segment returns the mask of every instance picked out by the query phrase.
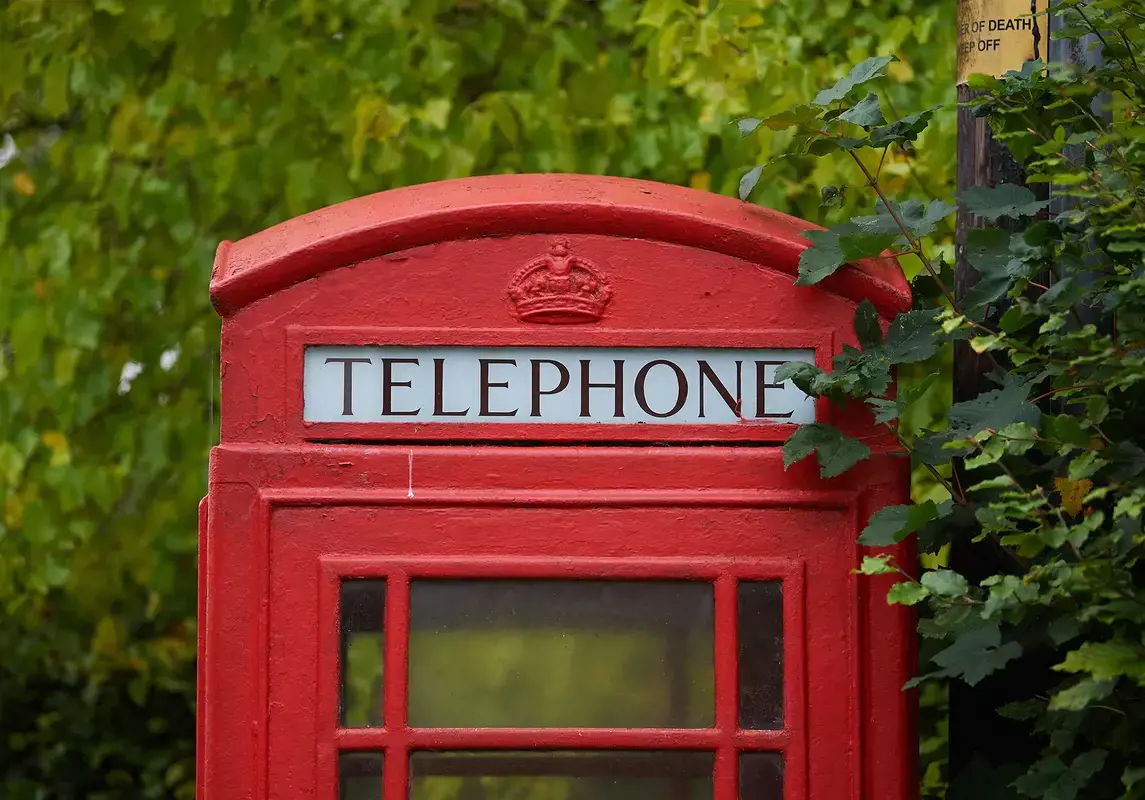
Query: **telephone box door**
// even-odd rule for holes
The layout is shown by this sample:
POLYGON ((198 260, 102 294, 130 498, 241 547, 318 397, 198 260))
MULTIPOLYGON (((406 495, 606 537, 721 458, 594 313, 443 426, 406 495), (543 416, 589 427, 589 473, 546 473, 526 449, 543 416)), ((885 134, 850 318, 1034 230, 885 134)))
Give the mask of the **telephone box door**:
MULTIPOLYGON (((286 472, 280 486, 261 493, 268 569, 267 796, 276 800, 502 800, 506 798, 746 800, 855 797, 861 770, 853 743, 863 722, 857 649, 863 637, 854 575, 856 518, 863 491, 788 489, 777 450, 734 448, 609 448, 586 454, 562 448, 345 448, 286 472), (320 471, 340 469, 348 484, 370 475, 371 490, 307 486, 320 471)), ((875 463, 873 475, 890 481, 899 466, 875 463)))

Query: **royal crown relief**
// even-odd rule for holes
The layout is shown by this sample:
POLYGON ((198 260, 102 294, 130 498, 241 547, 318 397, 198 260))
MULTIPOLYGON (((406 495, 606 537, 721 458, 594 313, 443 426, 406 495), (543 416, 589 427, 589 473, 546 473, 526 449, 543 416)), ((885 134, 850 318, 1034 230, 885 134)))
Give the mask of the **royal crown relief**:
POLYGON ((509 285, 508 294, 519 320, 523 322, 555 324, 572 324, 598 321, 603 315, 612 297, 613 291, 606 275, 594 264, 571 253, 568 240, 562 238, 554 241, 548 254, 530 262, 515 275, 509 285))
MULTIPOLYGON (((815 362, 814 349, 560 346, 406 345, 344 346, 307 345, 304 366, 304 419, 309 422, 463 422, 737 424, 752 420, 803 424, 815 421, 815 402, 788 381, 775 380, 776 368, 788 361, 815 362)), ((508 298, 521 322, 556 324, 590 323, 600 320, 614 295, 608 278, 596 265, 572 252, 567 238, 553 240, 548 253, 527 263, 509 282, 508 298)))

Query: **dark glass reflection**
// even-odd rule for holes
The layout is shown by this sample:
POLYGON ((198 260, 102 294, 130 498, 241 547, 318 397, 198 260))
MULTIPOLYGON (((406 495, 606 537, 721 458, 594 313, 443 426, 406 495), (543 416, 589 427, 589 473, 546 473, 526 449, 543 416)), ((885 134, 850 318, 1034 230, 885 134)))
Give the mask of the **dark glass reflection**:
POLYGON ((774 581, 762 582, 741 582, 739 586, 739 622, 738 626, 739 658, 738 662, 740 707, 739 716, 740 728, 768 730, 782 729, 784 725, 784 684, 783 673, 784 651, 782 583, 774 581))
POLYGON ((711 753, 684 752, 564 751, 518 752, 488 751, 484 752, 416 752, 411 757, 410 800, 438 800, 445 797, 469 800, 502 800, 522 798, 558 798, 562 800, 711 800, 713 793, 712 771, 714 760, 711 753))
POLYGON ((385 581, 352 579, 342 582, 340 601, 340 689, 340 724, 344 727, 378 727, 382 725, 382 695, 384 652, 385 581))
POLYGON ((714 709, 713 585, 691 581, 424 580, 411 583, 410 697, 409 721, 415 727, 706 727, 712 725, 714 709))
POLYGON ((745 753, 740 755, 740 800, 784 800, 784 763, 782 755, 775 753, 745 753))
POLYGON ((350 752, 339 755, 339 800, 381 800, 383 785, 383 756, 378 753, 350 752))

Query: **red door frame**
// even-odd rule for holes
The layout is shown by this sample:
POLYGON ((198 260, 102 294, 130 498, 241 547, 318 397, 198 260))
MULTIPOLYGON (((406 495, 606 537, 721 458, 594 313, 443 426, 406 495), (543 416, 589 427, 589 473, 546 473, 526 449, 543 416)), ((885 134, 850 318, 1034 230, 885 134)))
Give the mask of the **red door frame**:
POLYGON ((277 800, 333 800, 335 751, 387 747, 386 798, 403 797, 405 751, 428 746, 488 748, 552 746, 709 749, 717 752, 716 800, 734 799, 737 775, 728 754, 734 748, 781 750, 787 760, 787 800, 810 798, 908 798, 913 784, 911 697, 900 691, 914 657, 910 615, 882 600, 883 585, 853 575, 861 554, 854 542, 861 519, 902 487, 905 461, 890 454, 877 455, 860 477, 827 483, 802 467, 784 472, 776 448, 603 448, 591 454, 593 475, 580 470, 587 457, 574 448, 430 447, 416 450, 414 498, 408 497, 409 448, 344 446, 329 448, 222 447, 215 451, 217 468, 229 474, 218 508, 227 523, 210 518, 206 567, 213 577, 227 564, 232 581, 211 581, 207 619, 234 609, 259 609, 249 620, 230 613, 230 626, 207 631, 211 687, 229 685, 233 695, 208 701, 206 710, 217 748, 204 766, 214 784, 277 800), (405 726, 400 694, 405 685, 408 581, 422 575, 674 578, 711 579, 716 591, 717 722, 711 729, 412 730, 405 726), (785 727, 783 731, 744 731, 736 729, 735 628, 727 624, 735 577, 785 579, 785 727), (337 728, 337 579, 388 576, 385 729, 337 728), (429 543, 441 531, 432 524, 397 546, 374 533, 448 510, 463 532, 487 530, 515 511, 628 515, 627 531, 647 530, 643 538, 605 547, 601 536, 573 550, 543 544, 543 526, 489 552, 492 534, 464 545, 429 543), (637 516, 658 513, 657 524, 640 526, 637 516), (662 479, 655 489, 643 485, 650 474, 662 479), (752 541, 742 535, 755 529, 767 540, 752 541), (248 675, 253 681, 235 687, 234 675, 248 675))

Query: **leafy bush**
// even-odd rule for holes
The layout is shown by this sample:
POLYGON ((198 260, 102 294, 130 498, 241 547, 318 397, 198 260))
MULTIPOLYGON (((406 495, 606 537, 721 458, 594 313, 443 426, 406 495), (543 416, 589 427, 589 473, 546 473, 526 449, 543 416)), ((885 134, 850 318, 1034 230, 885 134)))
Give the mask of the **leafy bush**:
MULTIPOLYGON (((918 628, 934 655, 912 685, 943 679, 976 685, 988 676, 1018 668, 1022 654, 1049 655, 1050 675, 1028 677, 1030 697, 997 709, 1043 745, 1040 759, 1013 769, 977 767, 954 782, 960 796, 1031 797, 1059 800, 1145 797, 1145 593, 1143 583, 1145 487, 1145 123, 1139 111, 1145 104, 1145 7, 1140 0, 1066 0, 1061 37, 1093 33, 1102 42, 1105 67, 1030 64, 999 79, 975 76, 973 107, 1021 163, 1032 185, 1051 183, 1057 209, 1022 186, 974 187, 957 199, 983 225, 968 232, 963 253, 980 276, 968 293, 954 296, 951 266, 925 240, 957 207, 944 199, 900 200, 887 191, 881 167, 895 150, 913 149, 935 109, 891 120, 870 87, 894 61, 889 57, 866 59, 834 87, 781 114, 740 124, 795 131, 798 151, 850 161, 857 177, 855 187, 875 201, 872 211, 805 236, 814 244, 801 258, 798 283, 817 283, 851 260, 891 252, 915 270, 916 307, 883 326, 869 301, 857 306, 854 327, 862 349, 845 348, 828 372, 794 362, 781 370, 807 392, 842 404, 861 402, 928 474, 939 491, 922 501, 874 513, 859 542, 876 549, 914 536, 929 565, 920 573, 878 552, 863 559, 862 573, 900 575, 887 602, 930 608, 918 628), (916 432, 895 423, 933 388, 937 375, 903 382, 896 397, 890 390, 895 370, 926 362, 957 340, 987 360, 995 388, 951 407, 942 423, 916 432), (983 564, 1000 555, 1005 566, 981 580, 972 580, 945 564, 946 548, 953 542, 981 554, 983 564)), ((799 428, 783 448, 787 464, 815 455, 825 476, 840 474, 869 455, 869 446, 823 423, 799 428)))
MULTIPOLYGON (((740 179, 743 149, 731 120, 753 109, 778 108, 836 74, 845 63, 888 49, 901 54, 884 92, 887 105, 939 104, 952 99, 953 49, 934 44, 953 25, 954 5, 905 0, 809 0, 800 3, 647 1, 447 0, 8 0, 0 10, 0 529, 0 795, 9 799, 191 797, 196 502, 205 490, 206 455, 214 439, 219 323, 207 303, 207 281, 215 246, 316 207, 400 185, 482 173, 572 171, 646 177, 732 193, 740 179)), ((818 213, 818 181, 835 181, 836 167, 797 156, 758 189, 766 203, 801 215, 818 213)), ((886 174, 894 185, 946 186, 953 157, 953 116, 930 128, 921 154, 888 159, 886 174)), ((788 132, 760 137, 760 152, 780 153, 792 144, 788 132)))

